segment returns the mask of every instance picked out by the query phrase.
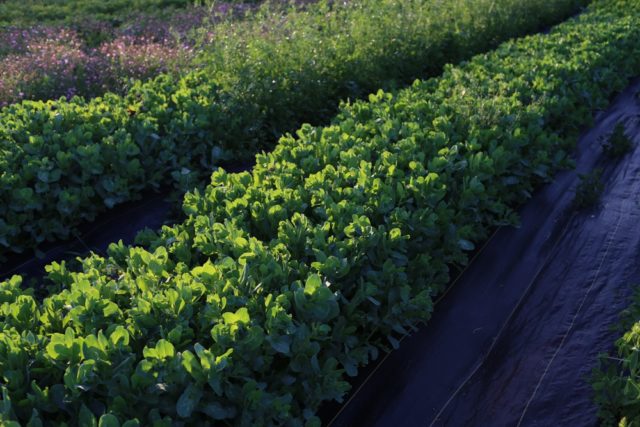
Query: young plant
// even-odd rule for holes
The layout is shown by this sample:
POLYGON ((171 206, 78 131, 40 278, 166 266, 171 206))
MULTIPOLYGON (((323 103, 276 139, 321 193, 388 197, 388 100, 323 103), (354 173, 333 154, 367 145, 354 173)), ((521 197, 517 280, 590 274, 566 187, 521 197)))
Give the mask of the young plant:
POLYGON ((609 158, 618 158, 623 156, 629 152, 632 148, 632 143, 630 139, 626 134, 624 124, 620 122, 615 126, 613 131, 607 140, 603 142, 602 147, 603 147, 603 151, 609 158))
POLYGON ((621 313, 619 321, 613 328, 619 336, 615 343, 615 351, 599 354, 597 367, 593 369, 590 381, 594 391, 594 401, 598 407, 598 415, 601 426, 635 426, 640 419, 640 401, 637 397, 637 391, 640 386, 640 369, 638 344, 640 336, 640 290, 636 289, 630 306, 621 313))
POLYGON ((602 176, 602 170, 598 168, 587 174, 579 174, 580 182, 577 188, 574 200, 574 204, 580 209, 590 207, 595 205, 599 202, 602 191, 603 193, 604 185, 601 180, 602 176))

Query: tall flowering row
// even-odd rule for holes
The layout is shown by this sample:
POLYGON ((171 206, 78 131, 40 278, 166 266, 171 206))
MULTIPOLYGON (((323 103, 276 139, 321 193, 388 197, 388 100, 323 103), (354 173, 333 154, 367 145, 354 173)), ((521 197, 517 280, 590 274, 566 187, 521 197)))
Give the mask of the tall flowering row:
POLYGON ((213 10, 205 8, 192 8, 175 14, 168 20, 158 16, 142 15, 132 16, 128 22, 120 23, 115 27, 111 24, 100 21, 81 22, 70 28, 58 26, 37 26, 30 28, 0 28, 0 107, 24 100, 56 99, 62 97, 70 98, 76 95, 94 97, 109 91, 120 93, 125 92, 132 79, 144 80, 166 72, 176 72, 189 65, 195 51, 196 41, 191 35, 195 29, 204 26, 211 27, 219 20, 230 15, 245 14, 252 6, 246 5, 227 5, 223 3, 213 10))
POLYGON ((190 47, 178 45, 166 40, 155 42, 145 37, 122 36, 97 47, 88 49, 76 39, 70 40, 60 40, 56 38, 37 39, 29 42, 24 53, 7 55, 0 59, 0 107, 25 99, 51 99, 63 96, 69 98, 75 95, 95 96, 108 91, 121 92, 130 79, 146 79, 163 72, 175 71, 187 64, 193 51, 190 47))

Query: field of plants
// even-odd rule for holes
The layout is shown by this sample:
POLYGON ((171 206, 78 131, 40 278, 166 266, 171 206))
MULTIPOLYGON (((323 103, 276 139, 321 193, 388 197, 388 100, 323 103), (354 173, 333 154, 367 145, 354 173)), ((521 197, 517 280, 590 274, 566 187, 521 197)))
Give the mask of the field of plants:
MULTIPOLYGON (((0 272, 13 270, 15 257, 37 257, 47 245, 77 236, 81 227, 155 191, 167 194, 183 209, 179 220, 158 230, 142 229, 134 244, 124 244, 115 234, 106 253, 71 254, 48 265, 39 280, 27 280, 20 275, 0 276, 0 424, 10 426, 263 425, 316 426, 330 422, 366 368, 399 347, 405 336, 428 325, 437 302, 497 228, 519 224, 518 210, 560 171, 574 168, 577 141, 597 115, 640 74, 640 4, 633 0, 408 0, 191 2, 186 0, 95 1, 91 0, 0 1, 0 272)), ((636 342, 628 333, 619 344, 622 372, 616 382, 601 371, 593 379, 603 420, 627 425, 640 414, 617 409, 639 407, 636 342)), ((575 200, 576 210, 596 205, 603 186, 599 172, 587 171, 575 200)), ((603 145, 604 156, 628 156, 635 143, 621 124, 603 145)), ((626 325, 639 320, 635 309, 626 325)))

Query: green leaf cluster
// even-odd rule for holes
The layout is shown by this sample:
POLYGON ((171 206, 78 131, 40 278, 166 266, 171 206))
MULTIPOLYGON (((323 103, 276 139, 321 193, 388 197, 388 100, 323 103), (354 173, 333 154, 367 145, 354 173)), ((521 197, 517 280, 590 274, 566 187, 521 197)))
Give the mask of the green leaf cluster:
POLYGON ((602 144, 603 151, 609 158, 617 158, 622 157, 628 153, 633 149, 633 144, 631 140, 627 135, 625 126, 623 122, 617 123, 612 132, 602 144))
POLYGON ((589 173, 581 174, 579 176, 580 181, 576 189, 574 200, 574 203, 577 208, 585 208, 592 207, 598 204, 602 193, 604 189, 604 184, 602 181, 602 168, 597 168, 589 173))
POLYGON ((598 367, 593 371, 591 381, 594 392, 594 400, 598 407, 598 416, 603 426, 612 426, 628 427, 637 425, 640 421, 640 292, 636 292, 629 306, 622 314, 618 327, 620 331, 620 336, 615 343, 615 351, 599 356, 598 367))

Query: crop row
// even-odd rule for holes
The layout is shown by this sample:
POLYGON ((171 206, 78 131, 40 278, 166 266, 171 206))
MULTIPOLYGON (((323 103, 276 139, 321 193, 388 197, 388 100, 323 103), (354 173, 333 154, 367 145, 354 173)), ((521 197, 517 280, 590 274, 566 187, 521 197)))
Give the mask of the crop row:
POLYGON ((381 351, 397 346, 397 337, 430 317, 432 298, 446 287, 453 269, 467 263, 467 254, 496 225, 516 221, 512 208, 526 200, 536 184, 548 180, 556 169, 565 165, 581 128, 592 121, 592 111, 603 107, 640 67, 640 6, 636 1, 600 0, 585 13, 545 34, 513 41, 458 67, 447 66, 442 77, 419 82, 394 94, 381 91, 364 101, 344 105, 328 127, 303 126, 294 136, 283 137, 272 153, 258 155, 253 171, 240 173, 215 172, 207 189, 187 194, 183 207, 188 218, 180 224, 140 236, 141 248, 112 244, 107 257, 94 255, 82 260, 81 271, 70 271, 64 263, 49 265, 46 298, 35 298, 33 289, 23 289, 19 275, 0 284, 0 368, 3 397, 0 406, 2 420, 94 425, 99 418, 103 425, 155 425, 221 423, 240 425, 319 425, 316 410, 325 400, 341 400, 349 388, 346 376, 353 376, 381 351))
POLYGON ((144 190, 172 184, 190 189, 215 167, 225 162, 250 159, 260 148, 269 147, 283 131, 293 130, 306 120, 316 123, 333 114, 339 99, 360 97, 380 87, 389 87, 413 78, 438 73, 446 62, 457 62, 510 37, 543 27, 572 13, 586 0, 479 0, 474 2, 427 0, 368 0, 361 2, 321 2, 302 11, 283 14, 268 14, 263 20, 231 25, 230 31, 216 38, 199 60, 197 70, 180 77, 164 75, 146 83, 136 83, 125 96, 108 94, 101 98, 18 103, 0 110, 0 254, 34 248, 40 243, 68 237, 76 225, 117 204, 139 197, 144 190))

